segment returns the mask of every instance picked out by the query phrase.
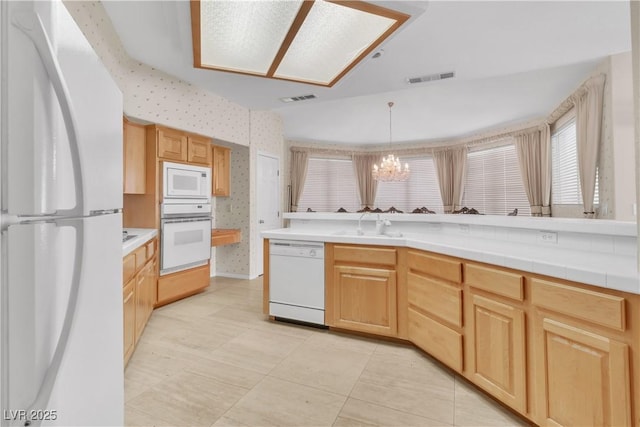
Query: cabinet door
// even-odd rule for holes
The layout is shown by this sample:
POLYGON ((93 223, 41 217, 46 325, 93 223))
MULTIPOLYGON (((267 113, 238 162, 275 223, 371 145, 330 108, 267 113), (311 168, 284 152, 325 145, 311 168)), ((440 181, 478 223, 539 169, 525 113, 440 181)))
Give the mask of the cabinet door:
POLYGON ((187 158, 188 162, 202 164, 208 166, 211 164, 211 152, 210 148, 211 144, 209 139, 192 136, 189 136, 188 141, 188 154, 187 158))
POLYGON ((187 137, 179 132, 166 129, 158 129, 158 157, 164 159, 168 160, 187 161, 187 137))
POLYGON ((123 174, 124 172, 123 183, 124 187, 123 192, 126 194, 144 194, 146 190, 145 130, 143 126, 133 124, 125 120, 123 130, 123 174))
POLYGON ((230 196, 230 149, 225 147, 213 146, 212 150, 213 154, 212 188, 212 194, 215 196, 230 196))
POLYGON ((604 336, 547 316, 541 316, 536 325, 536 370, 539 407, 541 411, 541 424, 552 426, 614 426, 631 425, 630 374, 629 352, 627 345, 604 336))
POLYGON ((124 351, 124 363, 126 364, 133 353, 135 342, 135 331, 136 327, 135 322, 135 315, 136 303, 134 294, 135 284, 135 279, 131 279, 123 288, 123 328, 124 326, 123 335, 124 339, 123 343, 124 351))
POLYGON ((396 279, 396 270, 346 266, 334 266, 334 274, 331 304, 333 304, 333 321, 331 326, 371 333, 390 336, 395 336, 397 332, 396 279))
POLYGON ((146 321, 146 299, 147 301, 146 292, 146 278, 144 268, 136 275, 135 282, 135 288, 134 292, 135 296, 135 341, 138 341, 144 328, 146 321))
POLYGON ((468 362, 472 381, 505 403, 522 413, 526 413, 527 408, 525 315, 522 309, 475 294, 471 294, 469 323, 467 344, 469 348, 469 358, 468 362))

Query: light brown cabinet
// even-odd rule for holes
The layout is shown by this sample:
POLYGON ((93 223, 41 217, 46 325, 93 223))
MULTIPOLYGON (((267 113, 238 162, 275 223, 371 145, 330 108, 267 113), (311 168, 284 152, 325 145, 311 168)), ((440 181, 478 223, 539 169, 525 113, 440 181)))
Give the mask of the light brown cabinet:
POLYGON ((230 196, 230 155, 231 151, 228 147, 214 146, 211 147, 212 155, 212 195, 217 196, 230 196))
POLYGON ((333 260, 331 278, 327 282, 325 299, 327 305, 325 315, 328 324, 335 327, 387 336, 396 336, 398 324, 397 318, 396 261, 396 253, 395 249, 341 245, 328 245, 329 258, 333 260))
POLYGON ((202 137, 193 135, 189 135, 187 142, 187 162, 192 163, 200 164, 208 166, 211 164, 211 148, 210 139, 202 137))
POLYGON ((145 130, 144 126, 133 123, 125 119, 123 125, 123 194, 145 194, 146 190, 146 169, 145 130))
POLYGON ((449 257, 430 255, 410 250, 408 256, 407 292, 408 314, 408 338, 419 347, 436 357, 444 363, 457 371, 461 371, 463 367, 463 336, 462 329, 463 323, 461 282, 462 278, 462 263, 458 260, 449 257))
POLYGON ((209 166, 211 163, 210 139, 197 135, 188 133, 173 129, 159 127, 157 135, 157 155, 159 159, 189 163, 209 166))
POLYGON ((136 303, 134 295, 135 283, 135 278, 129 281, 123 288, 123 322, 124 332, 123 330, 124 357, 125 363, 129 360, 133 352, 135 344, 135 339, 136 321, 135 317, 136 303))
POLYGON ((476 384, 508 405, 522 413, 526 413, 528 404, 527 383, 525 312, 521 304, 524 299, 524 277, 520 274, 503 269, 471 263, 465 263, 465 282, 468 286, 465 303, 467 311, 465 316, 468 320, 466 348, 468 357, 468 374, 476 384))
MULTIPOLYGON (((640 342, 637 335, 640 322, 640 295, 600 288, 414 249, 367 245, 325 243, 325 324, 336 328, 407 339, 512 409, 536 424, 554 426, 599 425, 640 425, 640 400, 636 397, 640 386, 640 342)), ((265 279, 265 309, 268 313, 269 284, 265 279)), ((265 255, 269 246, 265 240, 265 255)))
POLYGON ((538 401, 542 402, 539 417, 542 425, 559 426, 592 425, 605 426, 632 425, 632 413, 634 406, 631 399, 632 369, 626 326, 625 299, 619 296, 600 293, 592 290, 572 287, 549 281, 536 279, 532 281, 532 302, 536 306, 534 326, 535 336, 535 360, 538 401))
POLYGON ((131 356, 149 318, 156 302, 157 282, 157 239, 154 238, 127 255, 123 260, 123 277, 124 281, 123 294, 124 359, 125 365, 131 356))
POLYGON ((158 157, 165 160, 180 161, 184 162, 187 161, 187 150, 188 146, 187 141, 187 136, 180 131, 164 128, 159 128, 157 135, 157 153, 158 157))

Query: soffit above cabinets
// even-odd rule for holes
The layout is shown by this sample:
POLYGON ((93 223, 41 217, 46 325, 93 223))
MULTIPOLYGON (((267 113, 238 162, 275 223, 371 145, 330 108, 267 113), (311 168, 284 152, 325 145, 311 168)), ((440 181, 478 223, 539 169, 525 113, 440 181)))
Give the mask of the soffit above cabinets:
POLYGON ((191 15, 194 57, 194 67, 231 72, 331 87, 410 18, 407 14, 362 1, 285 0, 239 1, 199 0, 191 2, 191 15))

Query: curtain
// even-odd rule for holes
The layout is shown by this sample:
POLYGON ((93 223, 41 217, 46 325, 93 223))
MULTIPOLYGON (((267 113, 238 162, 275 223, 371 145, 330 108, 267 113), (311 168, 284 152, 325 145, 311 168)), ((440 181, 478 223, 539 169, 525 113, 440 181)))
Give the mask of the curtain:
POLYGON ((549 157, 550 153, 550 139, 549 128, 546 124, 542 130, 536 130, 515 136, 515 142, 522 181, 531 209, 531 216, 550 216, 550 198, 551 180, 550 161, 549 157))
POLYGON ((304 151, 295 151, 291 150, 291 167, 290 171, 291 191, 291 211, 296 213, 299 199, 300 199, 306 178, 308 165, 308 152, 304 151))
POLYGON ((380 162, 381 158, 381 154, 352 154, 352 161, 354 169, 360 197, 361 208, 369 207, 370 208, 374 207, 378 181, 374 180, 372 175, 373 165, 380 162))
POLYGON ((602 113, 603 109, 604 75, 600 75, 590 79, 584 84, 584 88, 574 95, 573 99, 576 109, 576 124, 577 156, 580 182, 584 208, 584 215, 588 218, 594 218, 595 214, 593 204, 598 153, 601 137, 602 113))
POLYGON ((466 169, 467 151, 467 147, 462 147, 454 149, 434 151, 433 156, 437 174, 442 201, 445 213, 450 213, 453 211, 461 208, 461 203, 464 192, 464 186, 466 169))

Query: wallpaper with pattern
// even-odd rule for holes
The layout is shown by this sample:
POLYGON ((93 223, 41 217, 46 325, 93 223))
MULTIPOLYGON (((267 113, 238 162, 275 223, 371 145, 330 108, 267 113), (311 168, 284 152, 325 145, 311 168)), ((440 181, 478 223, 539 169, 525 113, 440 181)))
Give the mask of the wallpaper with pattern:
POLYGON ((258 261, 254 259, 256 252, 255 244, 262 244, 252 233, 256 232, 255 226, 251 226, 256 220, 255 173, 256 153, 260 150, 283 156, 282 122, 277 114, 264 111, 253 112, 214 93, 202 89, 134 60, 128 56, 101 3, 97 1, 64 1, 65 5, 123 92, 125 114, 130 117, 152 123, 161 124, 211 137, 217 142, 232 147, 231 198, 211 198, 214 205, 214 222, 216 228, 242 228, 242 243, 211 250, 216 264, 211 271, 248 278, 255 269, 258 261), (228 204, 232 205, 232 213, 226 211, 228 204))

